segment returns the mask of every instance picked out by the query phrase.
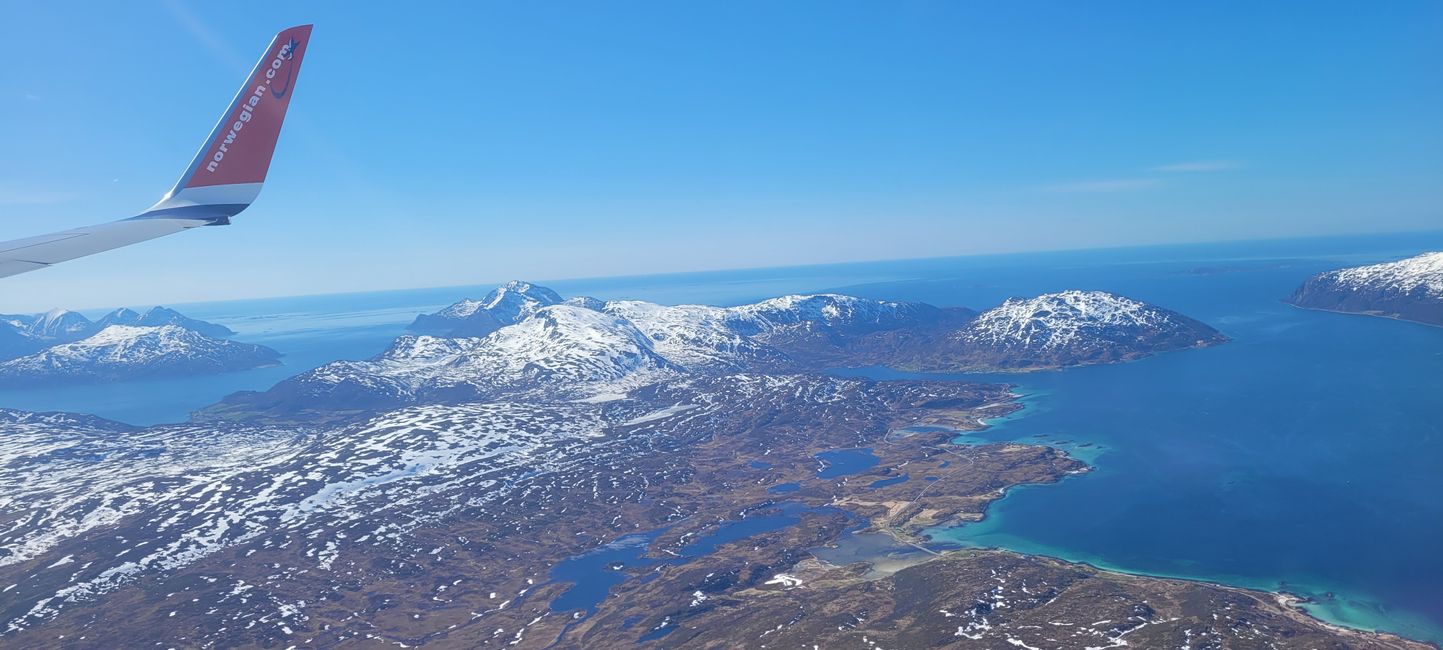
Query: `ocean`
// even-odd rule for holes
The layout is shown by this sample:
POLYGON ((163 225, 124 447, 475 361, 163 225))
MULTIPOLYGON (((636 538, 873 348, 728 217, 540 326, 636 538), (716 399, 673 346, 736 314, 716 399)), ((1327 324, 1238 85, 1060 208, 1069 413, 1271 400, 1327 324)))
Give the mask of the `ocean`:
MULTIPOLYGON (((1443 642, 1443 417, 1443 329, 1384 319, 1294 309, 1280 301, 1310 274, 1339 266, 1380 261, 1443 248, 1443 232, 1041 253, 547 282, 561 294, 731 305, 790 292, 835 291, 873 297, 985 308, 1009 297, 1073 288, 1106 290, 1173 309, 1217 327, 1234 340, 1223 346, 1165 354, 1133 363, 1040 373, 943 377, 1010 383, 1024 396, 1025 409, 958 442, 1021 441, 1059 445, 1096 468, 1055 485, 1017 488, 993 506, 984 522, 930 531, 939 543, 1037 553, 1124 571, 1287 591, 1313 599, 1310 610, 1331 622, 1443 642)), ((489 290, 489 285, 406 291, 171 306, 190 316, 226 324, 243 340, 271 346, 286 355, 281 367, 193 379, 0 392, 0 407, 92 413, 136 424, 183 421, 189 412, 237 390, 262 390, 283 378, 335 359, 368 357, 382 351, 415 315, 489 290)), ((879 368, 848 372, 879 377, 909 376, 879 368)))

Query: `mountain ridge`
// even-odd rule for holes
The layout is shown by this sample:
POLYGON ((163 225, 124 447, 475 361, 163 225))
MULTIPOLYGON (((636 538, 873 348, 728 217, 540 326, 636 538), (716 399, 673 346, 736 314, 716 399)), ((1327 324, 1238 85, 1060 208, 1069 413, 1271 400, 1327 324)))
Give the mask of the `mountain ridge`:
POLYGON ((154 306, 143 313, 127 308, 118 308, 93 321, 77 311, 56 308, 42 314, 16 315, 0 315, 0 361, 30 354, 52 346, 78 341, 96 334, 111 325, 146 326, 178 325, 212 338, 226 338, 234 335, 233 331, 222 325, 190 318, 174 310, 161 306, 154 306))
POLYGON ((788 295, 739 306, 665 305, 633 300, 562 299, 552 290, 519 281, 503 285, 483 300, 464 300, 433 314, 427 328, 449 332, 399 337, 387 351, 367 361, 337 361, 283 381, 266 391, 237 393, 196 414, 202 418, 271 415, 362 413, 416 403, 447 403, 521 395, 569 399, 597 399, 674 377, 734 372, 817 372, 836 367, 882 366, 932 372, 1019 371, 1125 361, 1165 351, 1219 344, 1227 338, 1204 324, 1171 311, 1104 292, 1067 292, 1011 301, 985 312, 833 294, 788 295), (516 319, 481 336, 465 335, 467 324, 491 324, 516 319))
POLYGON ((53 345, 33 353, 0 362, 0 385, 26 387, 45 384, 80 383, 180 376, 257 368, 279 363, 279 353, 267 347, 210 337, 177 324, 145 326, 112 324, 80 340, 53 345))

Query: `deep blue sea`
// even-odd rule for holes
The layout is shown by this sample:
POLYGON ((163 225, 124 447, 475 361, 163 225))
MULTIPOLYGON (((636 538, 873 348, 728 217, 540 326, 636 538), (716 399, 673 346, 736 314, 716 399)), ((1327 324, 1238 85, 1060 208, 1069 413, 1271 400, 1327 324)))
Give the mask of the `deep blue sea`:
MULTIPOLYGON (((1171 308, 1218 327, 1234 341, 1218 347, 1172 353, 1133 363, 1045 373, 980 376, 1017 385, 1027 409, 961 441, 1017 440, 1061 445, 1096 468, 1055 485, 1015 488, 980 523, 932 531, 939 542, 1039 553, 1113 569, 1289 591, 1314 598, 1313 612, 1331 621, 1443 642, 1443 329, 1384 319, 1299 310, 1280 303, 1305 277, 1322 270, 1443 249, 1443 232, 1418 234, 1157 247, 869 263, 609 279, 542 282, 564 294, 729 305, 785 293, 836 290, 866 296, 985 308, 1011 296, 1074 288, 1107 290, 1171 308)), ((365 358, 382 350, 416 314, 486 291, 487 286, 174 306, 188 315, 229 325, 244 339, 283 351, 285 366, 207 378, 0 393, 0 407, 88 412, 138 424, 175 421, 235 390, 266 388, 277 380, 336 358, 365 358)), ((865 370, 863 375, 899 376, 886 370, 865 370)))

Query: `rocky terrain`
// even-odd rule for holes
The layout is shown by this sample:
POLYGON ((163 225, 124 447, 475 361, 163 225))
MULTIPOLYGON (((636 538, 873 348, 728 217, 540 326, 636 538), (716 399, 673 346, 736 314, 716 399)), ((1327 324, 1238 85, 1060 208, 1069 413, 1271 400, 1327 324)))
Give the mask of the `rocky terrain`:
POLYGON ((1208 586, 1118 576, 1035 558, 919 550, 925 527, 976 519, 1013 484, 1053 482, 1086 467, 1052 448, 1020 445, 950 445, 951 433, 1016 409, 1004 387, 953 382, 873 381, 804 375, 741 374, 663 382, 614 399, 579 402, 499 402, 408 407, 348 426, 316 429, 197 424, 135 429, 93 418, 0 412, 6 431, 0 450, 0 640, 26 647, 112 648, 116 642, 177 647, 289 646, 628 647, 647 638, 662 647, 793 645, 792 641, 836 647, 908 646, 916 638, 975 647, 1005 647, 1006 639, 1153 639, 1169 633, 1226 648, 1264 640, 1282 647, 1419 647, 1386 637, 1333 631, 1260 595, 1208 586), (882 557, 826 564, 816 558, 868 529, 913 553, 894 563, 882 557), (621 554, 586 579, 569 575, 566 568, 598 553, 621 554), (858 449, 874 462, 838 473, 826 453, 858 449), (577 578, 596 582, 592 599, 571 593, 577 578))
POLYGON ((630 397, 594 402, 508 402, 407 408, 350 426, 324 430, 185 424, 137 430, 90 418, 7 415, 0 495, 0 584, 13 585, 0 600, 1 629, 33 640, 32 629, 94 639, 176 640, 171 611, 194 635, 186 643, 227 645, 346 638, 373 633, 410 643, 465 623, 455 637, 484 642, 497 624, 520 630, 505 602, 536 592, 527 606, 541 608, 566 588, 547 573, 564 560, 635 532, 658 530, 656 553, 683 552, 691 542, 778 500, 771 487, 796 482, 792 501, 820 508, 853 495, 857 503, 818 515, 846 524, 848 511, 914 531, 920 523, 973 518, 1009 484, 1053 480, 1082 467, 1053 449, 1007 446, 932 450, 938 437, 909 437, 875 450, 887 470, 905 464, 917 482, 933 484, 930 500, 913 501, 912 490, 868 488, 872 480, 821 479, 817 452, 877 443, 891 429, 921 421, 975 427, 978 415, 1008 412, 1005 389, 970 384, 868 381, 807 376, 737 375, 672 382, 638 390, 630 397), (956 471, 963 463, 986 471, 956 471))
POLYGON ((1394 262, 1346 268, 1321 273, 1310 278, 1287 299, 1290 304, 1306 308, 1389 317, 1435 325, 1443 325, 1443 252, 1432 252, 1394 262))
MULTIPOLYGON (((768 582, 727 597, 706 600, 677 614, 661 644, 673 648, 865 648, 1068 649, 1135 648, 1420 649, 1428 646, 1395 637, 1328 627, 1300 613, 1278 595, 1194 583, 1123 575, 1044 558, 993 551, 964 551, 888 565, 833 566, 819 561, 804 561, 768 582)), ((625 590, 586 627, 586 641, 596 647, 624 647, 630 642, 621 612, 632 611, 627 602, 655 599, 665 583, 659 580, 625 590)))
MULTIPOLYGON (((332 364, 287 382, 309 405, 287 417, 267 417, 256 394, 209 410, 212 419, 142 429, 87 416, 0 412, 0 645, 20 647, 500 647, 535 648, 690 647, 1139 647, 1420 648, 1395 637, 1338 630, 1301 615, 1269 595, 1193 583, 1121 576, 1052 560, 935 547, 926 530, 976 520, 1014 485, 1053 483, 1089 469, 1053 447, 1015 444, 952 444, 954 436, 1019 409, 1008 386, 955 381, 877 381, 813 373, 803 354, 843 354, 858 337, 903 347, 909 326, 955 333, 995 331, 970 312, 837 296, 797 296, 730 308, 538 298, 537 287, 512 287, 460 319, 491 309, 516 321, 482 336, 406 336, 375 360, 332 364)), ((1160 311, 1092 311, 1102 298, 1083 296, 1073 306, 1011 307, 1007 331, 1027 345, 1095 345, 1126 326, 1162 332, 1189 324, 1160 311)))

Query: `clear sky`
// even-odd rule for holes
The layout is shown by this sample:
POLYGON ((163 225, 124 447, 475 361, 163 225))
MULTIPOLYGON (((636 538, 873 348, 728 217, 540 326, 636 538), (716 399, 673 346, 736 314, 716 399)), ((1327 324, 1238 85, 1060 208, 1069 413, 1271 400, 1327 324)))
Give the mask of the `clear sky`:
POLYGON ((202 229, 0 281, 0 312, 480 283, 518 277, 540 279, 1133 244, 1440 228, 1443 220, 1443 2, 1416 2, 687 2, 227 3, 205 2, 44 3, 0 0, 0 240, 135 215, 169 189, 276 30, 308 21, 317 26, 265 191, 231 227, 202 229))

